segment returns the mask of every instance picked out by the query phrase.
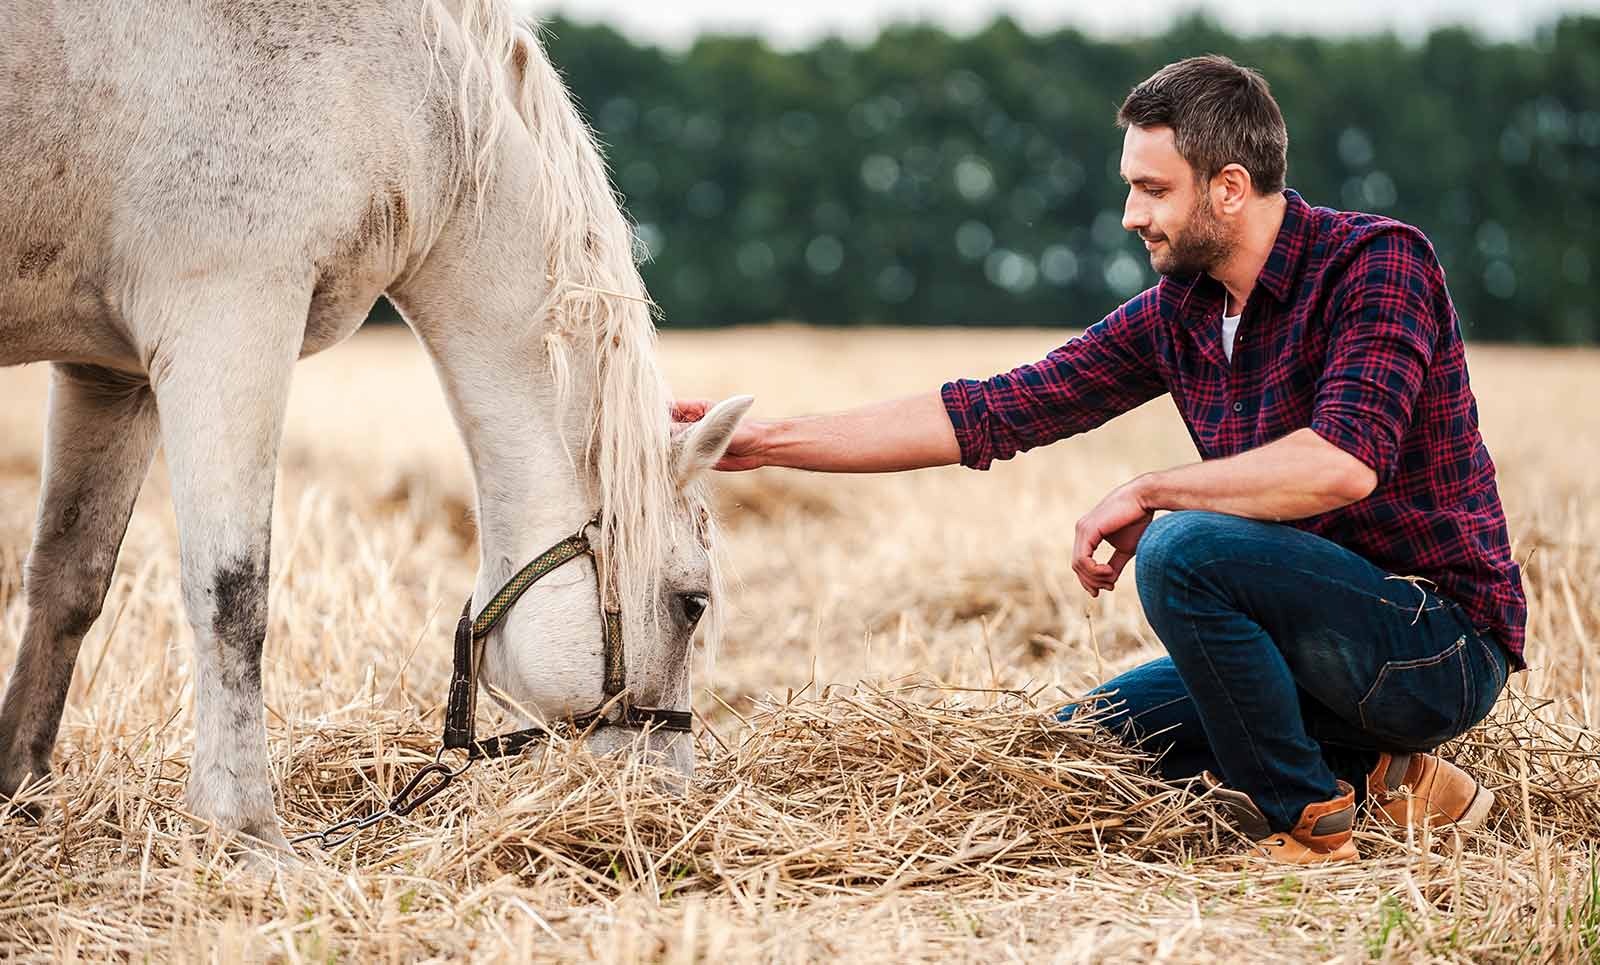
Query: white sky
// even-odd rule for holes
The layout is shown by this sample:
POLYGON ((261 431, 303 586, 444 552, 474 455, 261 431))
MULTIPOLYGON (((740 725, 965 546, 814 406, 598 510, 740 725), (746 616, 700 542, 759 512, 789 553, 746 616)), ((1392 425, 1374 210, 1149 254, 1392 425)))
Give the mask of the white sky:
POLYGON ((1032 30, 1071 26, 1102 36, 1160 32, 1179 14, 1200 7, 1235 31, 1260 32, 1276 29, 1329 34, 1369 33, 1388 29, 1413 38, 1442 23, 1467 23, 1497 37, 1522 37, 1566 11, 1600 11, 1600 0, 1324 0, 1296 3, 1283 0, 1229 0, 1225 3, 1172 0, 1069 2, 1058 0, 750 0, 512 0, 526 11, 541 15, 559 11, 581 21, 608 23, 635 39, 680 46, 706 30, 762 34, 777 46, 798 47, 830 32, 856 39, 869 37, 886 22, 929 19, 965 33, 1006 11, 1032 30))

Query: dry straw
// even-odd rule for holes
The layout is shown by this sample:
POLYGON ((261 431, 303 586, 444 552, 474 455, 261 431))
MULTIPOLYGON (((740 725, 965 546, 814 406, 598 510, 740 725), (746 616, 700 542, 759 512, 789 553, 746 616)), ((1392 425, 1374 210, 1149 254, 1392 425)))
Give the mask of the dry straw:
MULTIPOLYGON (((306 907, 328 952, 372 951, 383 944, 370 921, 386 912, 441 933, 480 894, 514 885, 539 899, 541 922, 638 900, 682 902, 697 896, 753 902, 772 912, 825 900, 864 910, 897 896, 970 894, 1013 898, 1046 892, 1096 868, 1169 886, 1174 872, 1193 883, 1240 881, 1239 842, 1202 799, 1153 777, 1149 758, 1119 746, 1089 721, 1058 722, 1029 695, 1015 692, 934 693, 913 681, 888 688, 854 688, 762 701, 725 735, 702 728, 700 776, 680 795, 669 777, 644 765, 597 759, 560 740, 518 759, 479 766, 459 785, 406 819, 376 828, 350 846, 269 881, 240 871, 190 826, 180 806, 184 761, 164 749, 174 744, 162 727, 108 741, 75 732, 64 749, 66 778, 34 799, 48 812, 41 826, 8 825, 0 883, 0 957, 54 957, 69 930, 78 950, 95 956, 149 952, 176 930, 209 919, 274 922, 264 932, 295 928, 296 906, 306 907)), ((1500 798, 1486 831, 1444 847, 1429 888, 1460 889, 1460 875, 1494 875, 1506 851, 1600 836, 1600 734, 1551 718, 1550 709, 1513 698, 1454 750, 1500 798)), ((437 746, 432 724, 407 709, 273 735, 287 823, 298 831, 362 811, 391 794, 437 746)), ((1396 840, 1369 827, 1360 838, 1368 859, 1437 853, 1438 843, 1396 840)))

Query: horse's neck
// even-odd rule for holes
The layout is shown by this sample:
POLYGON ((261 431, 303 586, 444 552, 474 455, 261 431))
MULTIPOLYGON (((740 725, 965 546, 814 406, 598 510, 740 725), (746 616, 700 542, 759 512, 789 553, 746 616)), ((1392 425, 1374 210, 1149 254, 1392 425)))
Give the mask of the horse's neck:
POLYGON ((478 590, 492 592, 504 578, 559 539, 576 531, 596 510, 593 474, 586 461, 587 430, 596 397, 588 346, 572 347, 565 396, 558 391, 544 347, 543 334, 511 320, 503 325, 459 325, 446 328, 415 326, 433 358, 445 393, 468 452, 476 487, 482 560, 478 590))
POLYGON ((572 530, 604 503, 609 516, 604 537, 624 597, 639 597, 660 563, 673 493, 667 454, 666 395, 652 356, 653 342, 641 279, 634 264, 631 232, 617 205, 596 146, 535 37, 511 28, 504 0, 465 0, 457 6, 487 58, 507 68, 507 89, 491 96, 464 160, 472 174, 471 203, 444 228, 425 262, 396 295, 427 303, 432 318, 446 323, 416 326, 437 356, 460 355, 460 363, 440 367, 477 472, 486 561, 491 566, 542 548, 553 537, 572 530))
POLYGON ((473 458, 477 489, 483 582, 498 584, 518 568, 562 538, 577 531, 598 509, 584 447, 587 440, 562 415, 591 410, 588 398, 558 400, 543 372, 522 376, 535 390, 504 402, 503 410, 531 406, 535 416, 519 421, 512 430, 488 436, 473 458))

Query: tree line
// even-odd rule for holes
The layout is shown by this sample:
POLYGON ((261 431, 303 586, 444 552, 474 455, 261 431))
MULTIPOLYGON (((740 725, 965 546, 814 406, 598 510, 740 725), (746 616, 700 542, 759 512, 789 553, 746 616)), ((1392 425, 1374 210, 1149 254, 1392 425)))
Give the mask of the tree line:
POLYGON ((1117 175, 1121 136, 1112 119, 1127 90, 1164 64, 1197 53, 1218 52, 1263 71, 1283 109, 1290 133, 1289 182, 1313 204, 1387 214, 1422 227, 1435 244, 1469 339, 1579 343, 1600 340, 1593 286, 1600 273, 1600 16, 1567 16, 1520 43, 1487 40, 1464 28, 1439 29, 1411 44, 1387 35, 1335 39, 1292 35, 1234 36, 1203 16, 1189 16, 1157 36, 1099 40, 1072 29, 1032 34, 1005 17, 966 37, 923 24, 891 27, 864 45, 831 38, 799 51, 775 51, 751 36, 706 36, 681 52, 633 42, 609 27, 555 20, 544 25, 548 50, 603 141, 614 178, 648 258, 642 269, 665 325, 719 325, 781 319, 828 323, 1086 326, 1156 280, 1140 243, 1119 226, 1125 189, 1117 175))

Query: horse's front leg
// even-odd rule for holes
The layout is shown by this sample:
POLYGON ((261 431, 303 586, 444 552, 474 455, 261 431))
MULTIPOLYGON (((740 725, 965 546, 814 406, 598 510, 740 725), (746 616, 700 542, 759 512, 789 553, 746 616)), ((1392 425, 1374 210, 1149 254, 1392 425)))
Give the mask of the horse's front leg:
POLYGON ((27 618, 19 651, 0 711, 0 800, 13 795, 24 782, 45 779, 82 639, 100 613, 131 511, 155 449, 156 409, 148 386, 143 380, 87 366, 55 364, 52 371, 40 501, 36 528, 26 567, 27 618))
POLYGON ((276 461, 292 369, 303 336, 305 305, 284 305, 278 314, 267 310, 266 293, 259 289, 220 303, 163 346, 164 357, 152 363, 162 442, 170 472, 180 540, 182 595, 194 635, 195 748, 188 785, 189 810, 229 837, 241 835, 289 851, 277 819, 267 761, 261 685, 262 650, 268 622, 269 545, 276 461))

